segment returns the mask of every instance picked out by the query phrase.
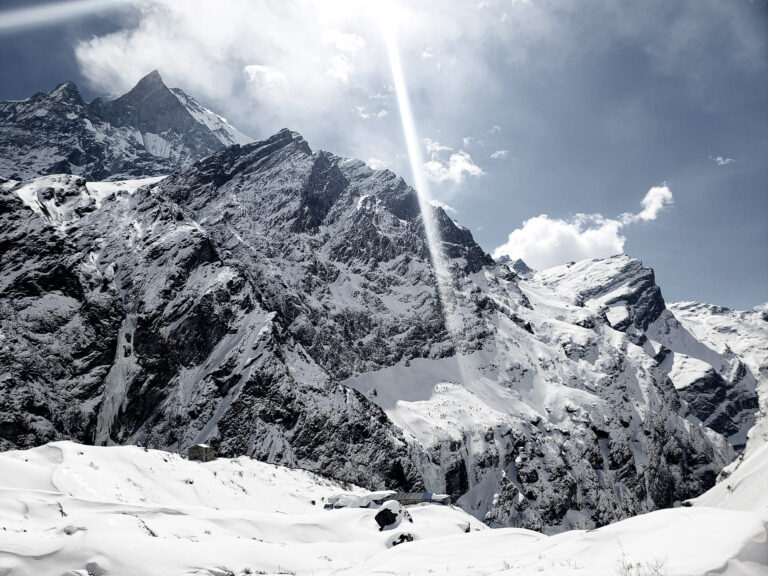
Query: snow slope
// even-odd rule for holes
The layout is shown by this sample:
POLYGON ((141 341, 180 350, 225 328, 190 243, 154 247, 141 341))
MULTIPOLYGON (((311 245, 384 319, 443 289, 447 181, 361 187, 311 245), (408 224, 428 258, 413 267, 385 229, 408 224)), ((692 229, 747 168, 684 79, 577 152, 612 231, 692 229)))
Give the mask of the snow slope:
POLYGON ((197 122, 205 126, 216 135, 223 145, 227 146, 235 144, 244 145, 253 142, 253 139, 247 136, 228 123, 226 119, 199 104, 196 100, 178 88, 172 88, 172 92, 197 122))
POLYGON ((266 464, 245 457, 206 463, 190 462, 173 453, 131 447, 95 447, 59 442, 26 451, 12 451, 0 454, 0 572, 6 576, 28 574, 60 576, 68 570, 86 570, 92 574, 148 575, 258 573, 281 574, 327 574, 351 567, 391 547, 391 542, 405 532, 418 539, 462 535, 468 530, 488 531, 484 525, 456 508, 437 505, 410 506, 412 521, 381 532, 374 518, 377 509, 323 510, 324 503, 338 494, 363 495, 366 491, 350 485, 345 486, 308 472, 266 464))
MULTIPOLYGON (((9 576, 32 574, 57 576, 93 574, 131 576, 294 574, 301 576, 390 574, 531 575, 699 574, 760 575, 768 570, 767 510, 741 510, 702 506, 653 512, 595 530, 566 532, 552 537, 514 527, 492 530, 457 508, 432 504, 407 506, 411 518, 379 532, 374 509, 350 508, 324 511, 323 504, 342 494, 350 501, 365 497, 366 491, 303 471, 266 464, 246 458, 220 459, 207 463, 190 462, 173 453, 132 447, 91 447, 61 441, 25 451, 0 453, 0 573, 9 576), (392 546, 404 534, 410 535, 414 541, 392 546)), ((765 466, 758 471, 763 482, 767 479, 765 466)), ((732 493, 738 495, 744 486, 738 484, 732 493)))

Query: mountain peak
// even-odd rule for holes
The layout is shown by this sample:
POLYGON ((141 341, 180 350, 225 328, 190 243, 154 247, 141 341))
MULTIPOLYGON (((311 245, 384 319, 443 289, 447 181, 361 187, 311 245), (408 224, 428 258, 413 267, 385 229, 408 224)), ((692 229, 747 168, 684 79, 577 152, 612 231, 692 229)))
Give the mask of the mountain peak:
POLYGON ((164 83, 158 71, 154 70, 145 76, 127 93, 113 100, 105 102, 95 100, 90 106, 92 112, 97 116, 115 126, 130 126, 144 133, 161 134, 169 130, 184 133, 197 128, 197 123, 178 99, 164 83))
POLYGON ((171 92, 164 82, 158 70, 155 69, 151 72, 140 79, 136 85, 126 94, 116 99, 115 101, 124 100, 129 100, 136 103, 140 102, 150 97, 154 99, 161 98, 166 99, 171 92))
POLYGON ((284 143, 295 142, 302 150, 308 154, 312 154, 312 151, 307 142, 300 133, 283 127, 281 130, 267 140, 267 141, 284 142, 284 143))
POLYGON ((137 91, 154 90, 162 87, 167 89, 167 88, 158 70, 155 69, 140 79, 131 92, 137 91))
POLYGON ((65 82, 60 84, 54 89, 49 92, 46 96, 50 99, 62 102, 84 105, 84 102, 78 88, 74 82, 70 81, 65 82))

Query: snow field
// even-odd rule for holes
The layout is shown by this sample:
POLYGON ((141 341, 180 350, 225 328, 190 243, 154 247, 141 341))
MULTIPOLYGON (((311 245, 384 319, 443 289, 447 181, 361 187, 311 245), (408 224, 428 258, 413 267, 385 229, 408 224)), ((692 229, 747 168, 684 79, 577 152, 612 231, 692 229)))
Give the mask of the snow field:
POLYGON ((352 502, 367 495, 366 491, 300 470, 284 468, 244 458, 215 460, 209 463, 190 462, 176 454, 131 446, 97 447, 59 442, 25 451, 12 451, 0 454, 0 575, 34 574, 167 575, 286 574, 310 575, 428 574, 555 574, 616 575, 624 568, 659 569, 661 574, 706 574, 758 575, 768 573, 768 501, 761 489, 768 475, 765 457, 744 463, 734 474, 731 488, 720 484, 689 507, 657 511, 594 530, 568 531, 552 537, 517 528, 492 530, 457 508, 437 505, 408 506, 413 523, 403 520, 381 531, 374 519, 378 510, 358 508, 323 510, 323 503, 339 495, 352 502), (415 540, 393 547, 392 542, 407 532, 415 540))

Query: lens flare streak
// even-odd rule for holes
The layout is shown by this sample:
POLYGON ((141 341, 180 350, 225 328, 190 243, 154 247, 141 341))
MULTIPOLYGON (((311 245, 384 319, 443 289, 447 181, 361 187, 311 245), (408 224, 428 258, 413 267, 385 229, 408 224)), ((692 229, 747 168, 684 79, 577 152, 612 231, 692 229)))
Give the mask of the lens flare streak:
POLYGON ((411 109, 399 51, 393 29, 391 16, 381 13, 382 29, 385 40, 403 128, 414 183, 424 224, 425 232, 438 286, 438 292, 442 314, 459 361, 459 343, 461 324, 455 312, 455 295, 451 286, 452 276, 441 248, 442 244, 439 227, 435 216, 436 212, 429 200, 430 196, 428 185, 423 173, 423 162, 415 125, 411 109))
POLYGON ((46 26, 69 20, 81 18, 130 4, 129 0, 75 0, 73 1, 60 1, 27 8, 19 8, 0 11, 0 33, 9 33, 30 28, 46 26))

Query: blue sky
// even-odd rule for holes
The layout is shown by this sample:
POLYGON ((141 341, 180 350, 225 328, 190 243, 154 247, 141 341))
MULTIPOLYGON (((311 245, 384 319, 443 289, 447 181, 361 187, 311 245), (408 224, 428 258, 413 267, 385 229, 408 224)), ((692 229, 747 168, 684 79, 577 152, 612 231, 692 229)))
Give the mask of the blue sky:
MULTIPOLYGON (((254 138, 266 137, 285 126, 301 132, 313 147, 388 167, 409 179, 410 172, 380 24, 381 4, 396 22, 398 40, 432 197, 472 231, 486 251, 525 257, 534 266, 623 251, 654 268, 666 300, 697 300, 746 309, 768 300, 768 4, 765 0, 601 1, 504 0, 382 3, 353 1, 284 2, 147 0, 140 2, 73 2, 69 19, 58 13, 23 13, 14 26, 0 24, 0 99, 23 98, 72 78, 88 98, 121 93, 156 67, 170 86, 180 86, 254 138), (665 201, 649 212, 642 203, 651 189, 666 189, 665 201)), ((33 8, 47 3, 3 2, 2 9, 33 8)))

